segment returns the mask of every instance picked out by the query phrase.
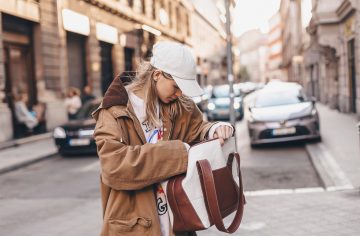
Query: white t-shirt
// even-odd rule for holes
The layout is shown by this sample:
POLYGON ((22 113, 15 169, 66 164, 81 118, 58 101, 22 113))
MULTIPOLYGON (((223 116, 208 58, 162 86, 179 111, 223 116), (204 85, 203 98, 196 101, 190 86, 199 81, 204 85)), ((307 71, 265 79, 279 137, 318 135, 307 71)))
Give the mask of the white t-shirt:
MULTIPOLYGON (((140 123, 145 135, 146 141, 149 143, 155 143, 163 138, 163 127, 150 127, 147 121, 145 121, 146 114, 144 101, 133 93, 128 90, 129 99, 134 109, 136 115, 140 123)), ((170 233, 170 222, 168 210, 168 206, 166 196, 163 189, 160 183, 155 185, 154 190, 155 195, 157 204, 157 208, 159 217, 162 236, 168 236, 170 233)), ((158 114, 159 117, 159 106, 157 106, 158 114)))
POLYGON ((70 97, 65 98, 65 106, 67 110, 67 112, 73 115, 74 114, 79 110, 82 105, 81 100, 79 96, 75 96, 68 98, 70 97))

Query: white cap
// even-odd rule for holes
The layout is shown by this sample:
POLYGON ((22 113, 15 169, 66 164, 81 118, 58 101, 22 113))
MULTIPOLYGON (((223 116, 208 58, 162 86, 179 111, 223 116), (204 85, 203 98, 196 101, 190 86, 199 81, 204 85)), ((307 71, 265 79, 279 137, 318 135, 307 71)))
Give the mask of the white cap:
POLYGON ((202 95, 204 93, 197 82, 196 77, 196 65, 193 56, 188 48, 184 45, 179 43, 167 41, 162 41, 157 43, 153 46, 152 55, 150 62, 152 66, 166 73, 170 74, 175 81, 178 86, 184 94, 191 97, 198 96, 202 95))

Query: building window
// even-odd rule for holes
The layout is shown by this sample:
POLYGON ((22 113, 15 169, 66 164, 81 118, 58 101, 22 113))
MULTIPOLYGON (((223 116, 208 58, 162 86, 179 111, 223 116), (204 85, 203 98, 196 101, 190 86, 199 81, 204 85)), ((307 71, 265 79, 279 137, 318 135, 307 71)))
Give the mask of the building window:
POLYGON ((145 0, 142 0, 141 3, 142 7, 141 5, 142 11, 142 12, 145 16, 146 14, 146 9, 145 0))
POLYGON ((152 3, 152 17, 155 21, 156 17, 156 0, 153 0, 152 3))
POLYGON ((180 29, 181 21, 180 8, 178 7, 176 7, 176 30, 179 34, 180 32, 180 31, 181 27, 180 29))
POLYGON ((168 26, 169 24, 169 16, 167 11, 166 10, 165 4, 164 0, 161 0, 160 3, 159 14, 158 12, 160 23, 163 25, 168 26))
POLYGON ((171 1, 169 1, 168 6, 169 11, 168 9, 169 15, 169 26, 171 29, 173 25, 172 16, 172 5, 171 1))
POLYGON ((186 19, 186 28, 187 36, 190 36, 191 34, 190 27, 189 14, 186 13, 185 17, 186 17, 185 21, 186 19))
POLYGON ((127 0, 128 6, 132 8, 134 5, 134 1, 132 0, 127 0))

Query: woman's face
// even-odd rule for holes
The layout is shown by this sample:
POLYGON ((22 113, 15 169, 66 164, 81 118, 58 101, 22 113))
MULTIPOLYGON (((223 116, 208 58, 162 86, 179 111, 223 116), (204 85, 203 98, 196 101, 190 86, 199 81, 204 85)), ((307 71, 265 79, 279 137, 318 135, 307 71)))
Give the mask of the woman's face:
POLYGON ((156 81, 156 86, 157 94, 159 98, 163 103, 167 104, 173 102, 179 97, 182 95, 182 92, 175 82, 170 76, 161 71, 157 70, 154 73, 153 79, 156 81))

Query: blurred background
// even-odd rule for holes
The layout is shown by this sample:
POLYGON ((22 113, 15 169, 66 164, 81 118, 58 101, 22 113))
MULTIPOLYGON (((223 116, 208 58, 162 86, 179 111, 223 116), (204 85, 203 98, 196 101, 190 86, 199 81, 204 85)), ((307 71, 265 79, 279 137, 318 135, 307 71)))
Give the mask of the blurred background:
MULTIPOLYGON (((99 106, 102 97, 115 76, 119 75, 123 82, 129 82, 134 76, 139 62, 150 58, 152 46, 163 39, 184 43, 191 49, 197 65, 197 79, 205 93, 201 96, 192 98, 204 115, 204 119, 211 121, 231 121, 236 128, 237 147, 242 159, 242 173, 248 203, 242 224, 237 235, 358 235, 360 231, 360 197, 359 193, 360 179, 360 80, 360 27, 360 0, 36 0, 0 0, 0 208, 0 235, 98 235, 101 224, 100 194, 98 188, 100 168, 96 154, 96 146, 92 137, 95 122, 89 114, 99 106)), ((198 235, 222 235, 212 228, 198 235)))

